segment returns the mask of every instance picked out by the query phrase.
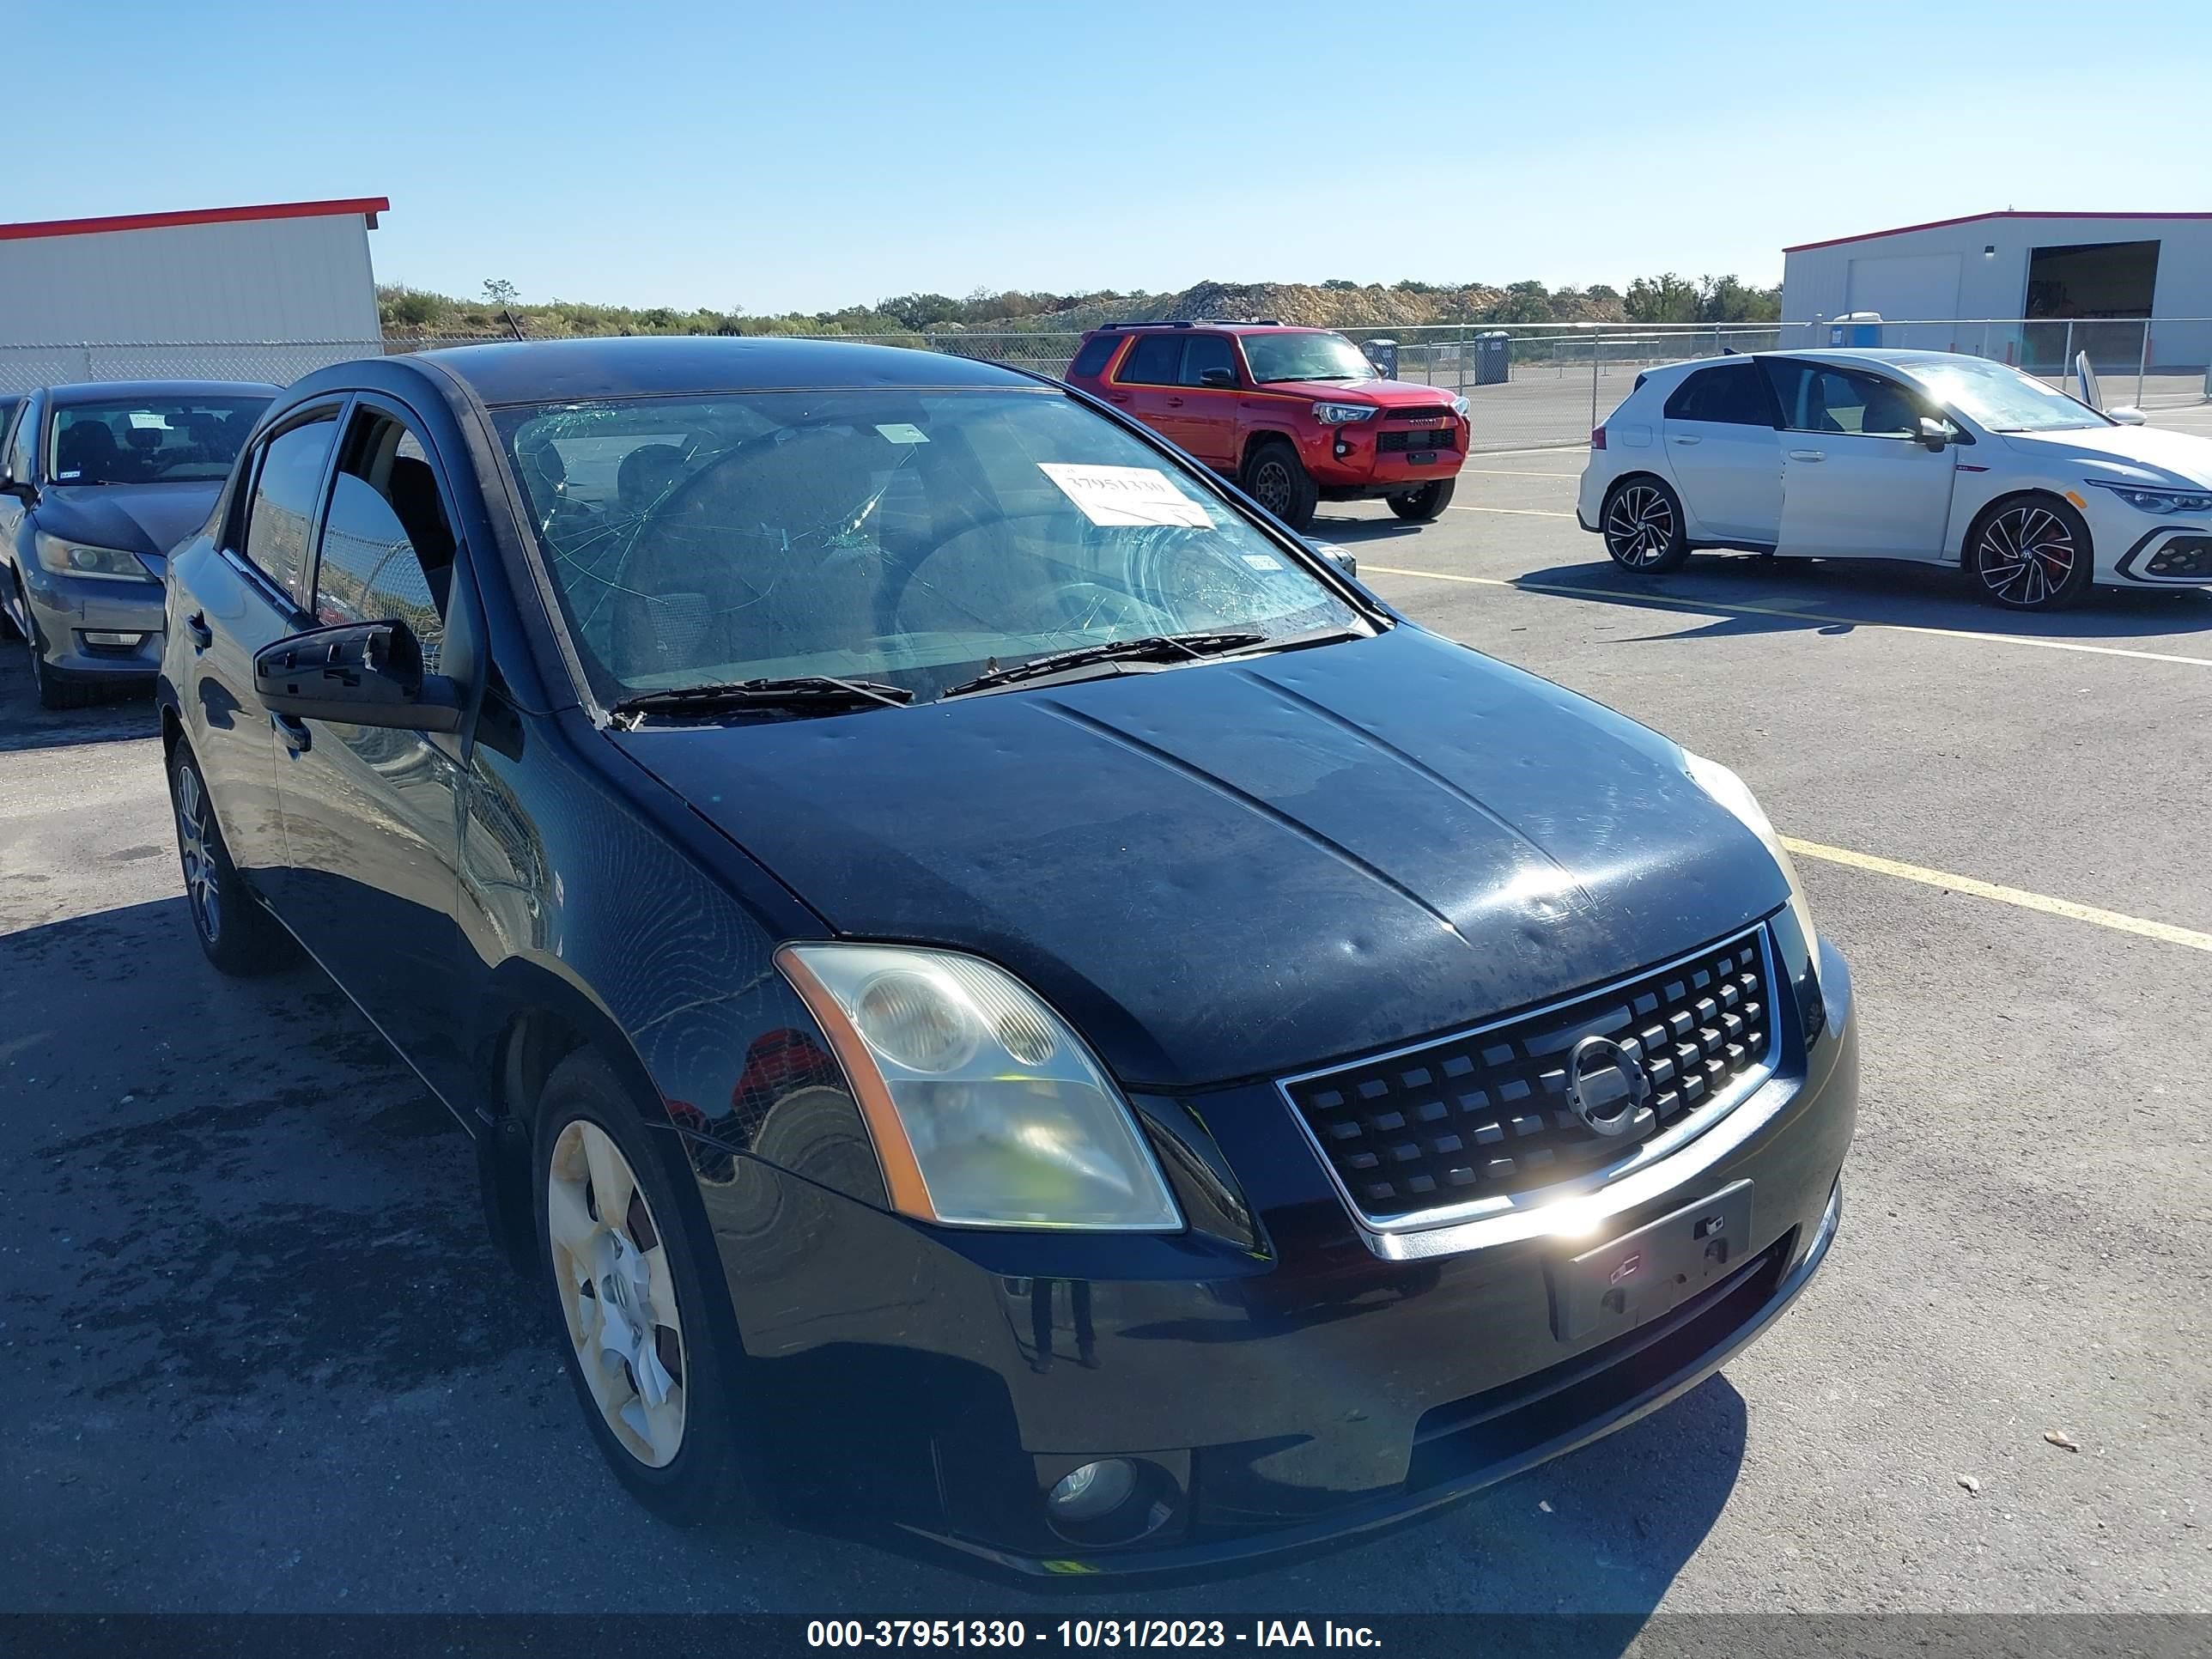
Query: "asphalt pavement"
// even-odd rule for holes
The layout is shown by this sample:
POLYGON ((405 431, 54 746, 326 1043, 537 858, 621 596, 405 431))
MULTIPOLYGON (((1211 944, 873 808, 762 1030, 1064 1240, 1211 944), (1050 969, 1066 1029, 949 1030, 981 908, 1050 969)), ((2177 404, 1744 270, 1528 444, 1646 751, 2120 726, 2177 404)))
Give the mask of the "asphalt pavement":
MULTIPOLYGON (((2099 595, 2077 612, 2029 622, 1979 606, 1944 572, 1705 555, 1659 585, 1626 580, 1571 520, 1575 453, 1481 456, 1441 523, 1409 530, 1375 507, 1327 507, 1316 532, 1353 547, 1376 589, 1419 622, 1611 703, 1745 774, 1784 833, 1826 850, 1798 858, 1817 920, 1855 963, 1866 1073, 1842 1238, 1792 1315, 1724 1372, 1662 1413, 1426 1523, 1312 1562, 1147 1598, 1145 1611, 1224 1616, 1483 1610, 2212 1611, 2212 939, 2211 793, 2212 595, 2099 595)), ((220 980, 190 939, 149 706, 40 714, 15 646, 0 665, 0 1611, 770 1611, 856 1616, 1052 1610, 1066 1604, 773 1525, 685 1533, 654 1521, 624 1498, 589 1443, 536 1300, 484 1242, 465 1139, 328 981, 310 968, 251 984, 220 980)))

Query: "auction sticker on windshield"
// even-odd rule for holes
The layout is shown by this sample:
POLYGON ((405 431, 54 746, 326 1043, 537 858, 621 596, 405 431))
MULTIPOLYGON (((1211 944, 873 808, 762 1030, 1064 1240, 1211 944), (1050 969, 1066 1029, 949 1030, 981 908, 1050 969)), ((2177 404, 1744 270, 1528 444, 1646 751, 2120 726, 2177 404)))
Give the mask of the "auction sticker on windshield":
POLYGON ((1183 526, 1212 529, 1212 524, 1203 505, 1185 496, 1165 473, 1153 469, 1125 466, 1038 463, 1039 468, 1096 526, 1183 526))

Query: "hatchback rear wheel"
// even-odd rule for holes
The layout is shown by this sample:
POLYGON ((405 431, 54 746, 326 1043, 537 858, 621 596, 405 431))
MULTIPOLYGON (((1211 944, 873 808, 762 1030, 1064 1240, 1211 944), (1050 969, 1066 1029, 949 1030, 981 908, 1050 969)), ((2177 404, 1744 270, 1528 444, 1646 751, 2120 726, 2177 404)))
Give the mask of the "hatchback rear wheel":
POLYGON ((189 747, 180 740, 169 760, 169 783, 187 906, 195 935, 210 962, 222 973, 236 976, 256 976, 283 968, 295 959, 298 951, 290 937, 245 886, 228 854, 197 759, 189 747))
POLYGON ((1621 481, 1607 496, 1601 514, 1601 534, 1608 554, 1620 567, 1641 574, 1663 574, 1680 568, 1689 556, 1680 501, 1670 487, 1655 477, 1643 477, 1621 481))
POLYGON ((2027 611, 2055 610, 2074 603, 2090 583, 2092 545, 2087 525, 2070 504, 2054 497, 2038 495, 1998 502, 1976 524, 1967 559, 1983 598, 2006 608, 2027 611))

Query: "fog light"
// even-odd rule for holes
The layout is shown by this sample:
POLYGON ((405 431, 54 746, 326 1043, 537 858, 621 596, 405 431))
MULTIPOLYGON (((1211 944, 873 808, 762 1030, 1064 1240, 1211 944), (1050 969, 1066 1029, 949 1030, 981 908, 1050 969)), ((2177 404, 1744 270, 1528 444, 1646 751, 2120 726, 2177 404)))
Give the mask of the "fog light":
POLYGON ((1109 1515, 1127 1503, 1136 1490, 1136 1470, 1128 1461, 1110 1457, 1082 1465, 1056 1482, 1047 1498, 1048 1506, 1055 1519, 1075 1522, 1093 1522, 1109 1515))
POLYGON ((100 647, 137 647, 146 636, 143 633, 129 632, 94 631, 88 630, 82 635, 88 644, 100 647))

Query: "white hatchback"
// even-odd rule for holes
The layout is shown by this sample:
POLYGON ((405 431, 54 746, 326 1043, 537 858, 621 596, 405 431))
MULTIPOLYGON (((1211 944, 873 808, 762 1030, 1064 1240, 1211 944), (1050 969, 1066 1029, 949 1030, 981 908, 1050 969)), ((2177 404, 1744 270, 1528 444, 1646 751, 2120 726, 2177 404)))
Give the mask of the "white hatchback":
POLYGON ((1992 602, 2022 610, 2054 608, 2075 599, 2090 583, 2168 587, 2212 586, 2212 440, 2143 427, 2132 409, 2106 415, 2008 365, 1946 352, 1837 349, 1734 355, 1650 369, 1596 432, 1581 482, 1577 517, 1623 568, 1645 575, 1675 569, 1698 548, 1733 548, 1787 556, 1891 558, 1962 567, 1992 602))

